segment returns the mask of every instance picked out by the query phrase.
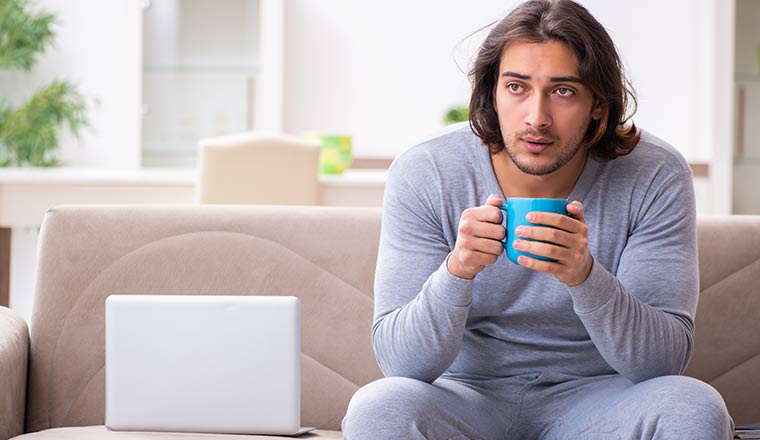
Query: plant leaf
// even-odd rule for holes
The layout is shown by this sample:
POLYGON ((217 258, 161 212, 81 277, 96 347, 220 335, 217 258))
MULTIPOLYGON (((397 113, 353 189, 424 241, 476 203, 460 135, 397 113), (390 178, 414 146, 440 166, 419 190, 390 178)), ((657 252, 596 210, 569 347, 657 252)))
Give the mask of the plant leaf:
POLYGON ((36 61, 36 57, 43 52, 52 42, 55 36, 51 26, 55 20, 55 16, 43 10, 33 11, 27 0, 0 0, 0 68, 21 68, 29 71, 36 61))
POLYGON ((34 166, 51 166, 59 163, 54 155, 58 148, 58 136, 60 129, 66 127, 77 137, 81 128, 87 125, 86 114, 86 105, 83 98, 72 84, 66 81, 55 81, 45 88, 38 90, 26 104, 14 111, 7 109, 1 111, 0 144, 5 151, 0 153, 0 162, 21 166, 27 164, 34 166))

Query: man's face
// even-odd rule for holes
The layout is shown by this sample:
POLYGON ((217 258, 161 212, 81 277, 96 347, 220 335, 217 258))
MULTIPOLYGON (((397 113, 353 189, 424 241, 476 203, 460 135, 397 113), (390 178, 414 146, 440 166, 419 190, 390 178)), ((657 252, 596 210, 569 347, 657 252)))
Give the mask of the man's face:
MULTIPOLYGON (((578 61, 574 53, 564 44, 556 41, 544 43, 514 43, 505 49, 501 56, 498 80, 495 93, 495 105, 504 142, 508 156, 522 172, 533 175, 546 175, 558 170, 573 159, 580 148, 580 144, 592 118, 599 118, 601 111, 595 108, 592 115, 593 97, 589 89, 580 82, 578 61)), ((585 160, 585 156, 576 158, 585 160)))

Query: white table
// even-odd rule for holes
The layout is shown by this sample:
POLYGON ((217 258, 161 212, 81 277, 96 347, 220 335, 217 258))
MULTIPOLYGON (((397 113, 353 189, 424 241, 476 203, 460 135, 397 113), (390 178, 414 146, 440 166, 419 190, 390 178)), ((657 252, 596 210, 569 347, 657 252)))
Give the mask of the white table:
MULTIPOLYGON (((39 226, 47 209, 52 206, 66 204, 195 204, 195 191, 196 173, 195 169, 147 169, 125 170, 64 168, 28 169, 0 169, 0 305, 8 305, 9 299, 11 228, 39 226)), ((387 173, 386 169, 350 169, 339 175, 324 175, 320 177, 320 205, 331 206, 381 206, 387 173)))
MULTIPOLYGON (((147 169, 125 170, 56 168, 52 169, 0 169, 0 227, 20 227, 40 225, 45 212, 49 206, 64 204, 74 204, 195 203, 196 170, 190 169, 147 169)), ((324 175, 320 177, 320 205, 331 206, 381 206, 387 171, 380 169, 350 169, 339 175, 324 175)))

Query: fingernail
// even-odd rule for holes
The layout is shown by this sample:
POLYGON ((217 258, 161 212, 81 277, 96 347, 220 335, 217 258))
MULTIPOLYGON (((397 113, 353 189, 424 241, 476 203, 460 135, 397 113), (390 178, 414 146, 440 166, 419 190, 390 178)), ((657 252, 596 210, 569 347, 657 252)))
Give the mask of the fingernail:
POLYGON ((521 236, 523 236, 524 235, 526 231, 524 227, 522 226, 518 226, 515 231, 516 235, 521 236))
POLYGON ((536 215, 533 213, 529 213, 526 215, 526 219, 531 222, 533 222, 535 219, 536 215))
POLYGON ((513 247, 518 250, 522 247, 522 244, 523 242, 519 240, 515 240, 513 243, 513 247))

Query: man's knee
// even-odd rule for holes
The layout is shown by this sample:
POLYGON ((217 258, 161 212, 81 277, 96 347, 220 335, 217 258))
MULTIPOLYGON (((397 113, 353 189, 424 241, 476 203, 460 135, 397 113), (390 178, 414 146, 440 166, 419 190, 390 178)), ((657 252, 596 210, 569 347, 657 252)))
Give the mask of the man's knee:
POLYGON ((685 414, 697 416, 707 416, 727 412, 722 396, 709 384, 687 376, 664 376, 652 380, 653 401, 664 407, 665 412, 675 412, 681 416, 685 414))
POLYGON ((686 376, 665 376, 649 380, 647 385, 651 388, 650 400, 651 416, 656 423, 670 432, 693 433, 703 435, 714 435, 714 437, 693 437, 696 438, 730 438, 729 432, 732 428, 732 423, 722 396, 713 387, 706 383, 686 376))
POLYGON ((390 377, 380 379, 364 386, 355 393, 349 404, 347 412, 342 424, 343 433, 346 438, 368 438, 367 433, 398 432, 407 431, 423 414, 426 404, 425 393, 431 385, 414 379, 399 377, 390 377))

